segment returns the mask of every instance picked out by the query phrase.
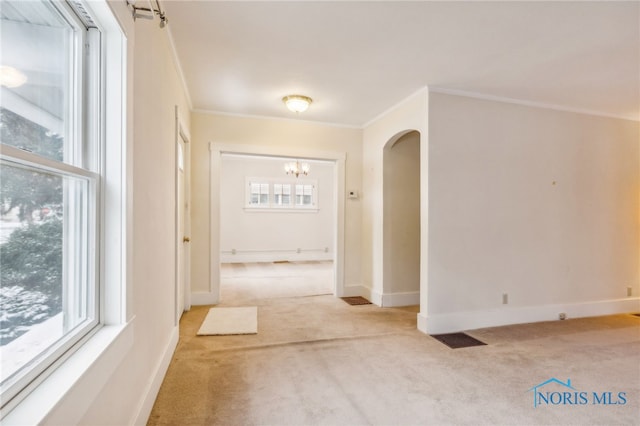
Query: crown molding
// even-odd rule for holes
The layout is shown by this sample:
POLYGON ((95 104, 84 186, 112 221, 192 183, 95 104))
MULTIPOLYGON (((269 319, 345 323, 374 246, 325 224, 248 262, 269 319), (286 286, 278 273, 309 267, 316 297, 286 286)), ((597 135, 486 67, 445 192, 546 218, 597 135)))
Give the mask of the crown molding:
POLYGON ((484 100, 513 104, 537 108, 547 109, 596 116, 634 121, 640 121, 640 117, 629 116, 605 113, 601 111, 597 111, 570 107, 566 106, 518 99, 491 95, 480 93, 435 86, 429 86, 429 93, 438 93, 484 100))

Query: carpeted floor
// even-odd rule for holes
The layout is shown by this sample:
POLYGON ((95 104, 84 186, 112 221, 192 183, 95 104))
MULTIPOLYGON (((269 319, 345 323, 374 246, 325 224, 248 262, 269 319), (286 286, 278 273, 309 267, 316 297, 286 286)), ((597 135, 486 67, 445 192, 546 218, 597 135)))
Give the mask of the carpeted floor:
MULTIPOLYGON (((196 307, 182 317, 180 342, 149 419, 148 425, 326 425, 569 424, 640 424, 640 317, 621 315, 484 329, 466 332, 488 345, 453 349, 415 329, 417 308, 380 308, 374 305, 351 306, 330 295, 253 299, 251 303, 258 306, 259 334, 244 336, 195 336, 209 307, 196 307), (565 382, 570 379, 572 388, 567 403, 534 406, 534 387, 552 378, 565 382), (585 392, 587 403, 582 402, 573 392, 585 392), (620 391, 626 404, 611 404, 620 401, 620 391), (600 404, 592 404, 594 391, 600 404)), ((566 389, 552 382, 546 389, 561 396, 566 389)), ((220 304, 233 307, 234 300, 220 304)))
POLYGON ((299 261, 295 262, 271 263, 273 262, 221 264, 221 298, 223 302, 241 303, 247 300, 300 296, 298 297, 323 294, 333 294, 333 261, 299 261))

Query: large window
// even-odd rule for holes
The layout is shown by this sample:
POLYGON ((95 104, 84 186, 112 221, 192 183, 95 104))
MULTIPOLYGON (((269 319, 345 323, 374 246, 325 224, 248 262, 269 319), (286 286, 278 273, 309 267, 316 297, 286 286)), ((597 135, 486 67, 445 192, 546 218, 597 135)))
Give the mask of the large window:
POLYGON ((100 34, 86 14, 81 18, 68 3, 45 1, 4 1, 0 2, 1 17, 0 110, 0 386, 3 406, 97 325, 99 320, 98 231, 101 144, 100 117, 100 34))

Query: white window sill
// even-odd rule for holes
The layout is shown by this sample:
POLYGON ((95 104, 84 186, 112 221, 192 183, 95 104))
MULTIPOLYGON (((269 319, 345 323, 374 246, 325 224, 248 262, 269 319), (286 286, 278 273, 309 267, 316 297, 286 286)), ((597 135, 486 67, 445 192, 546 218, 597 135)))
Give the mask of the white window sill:
POLYGON ((17 425, 54 424, 78 424, 104 385, 133 345, 133 319, 125 325, 103 326, 76 351, 58 367, 8 413, 2 419, 3 424, 17 425))

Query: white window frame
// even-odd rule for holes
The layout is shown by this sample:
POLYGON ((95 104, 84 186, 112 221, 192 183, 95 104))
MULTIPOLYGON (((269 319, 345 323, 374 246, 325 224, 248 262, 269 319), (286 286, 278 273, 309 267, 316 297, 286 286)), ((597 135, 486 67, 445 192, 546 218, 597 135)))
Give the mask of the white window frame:
MULTIPOLYGON (((8 402, 3 394, 0 419, 8 424, 37 424, 47 419, 56 422, 49 416, 54 407, 64 407, 66 394, 73 389, 90 393, 99 391, 133 344, 133 329, 127 321, 134 319, 127 305, 131 272, 127 267, 130 262, 130 241, 126 236, 132 232, 131 191, 127 177, 132 174, 131 165, 132 147, 125 141, 131 137, 132 130, 126 126, 133 113, 125 107, 133 99, 127 95, 126 82, 132 70, 126 59, 133 49, 126 41, 125 31, 106 0, 79 4, 97 23, 98 31, 91 31, 93 39, 87 61, 100 70, 82 87, 98 95, 93 101, 78 110, 84 117, 81 138, 94 138, 99 149, 86 149, 74 155, 82 155, 86 163, 90 155, 94 158, 88 164, 94 171, 69 165, 61 166, 56 164, 57 173, 70 176, 81 176, 91 181, 90 196, 95 198, 95 206, 88 216, 95 226, 89 226, 93 230, 92 240, 96 242, 96 257, 92 276, 96 276, 95 295, 95 313, 92 327, 84 329, 85 333, 57 352, 59 356, 8 402), (110 91, 105 90, 108 81, 110 91)), ((44 169, 50 165, 46 159, 34 158, 23 151, 4 146, 2 150, 11 160, 24 165, 36 165, 44 169)), ((77 412, 76 423, 84 411, 76 401, 67 403, 67 412, 77 412)), ((63 1, 62 6, 69 13, 68 7, 63 1)), ((70 0, 77 5, 83 0, 70 0)), ((124 11, 128 12, 126 7, 116 6, 124 11)))
POLYGON ((316 199, 317 197, 316 192, 316 188, 315 184, 309 183, 299 182, 294 185, 294 196, 293 203, 296 208, 314 208, 316 204, 316 199), (305 190, 309 187, 311 187, 311 202, 308 204, 304 202, 305 190), (298 203, 298 188, 301 187, 302 191, 302 203, 298 203))
POLYGON ((247 207, 252 208, 269 208, 271 200, 272 186, 268 180, 264 179, 247 179, 246 186, 246 203, 247 207), (253 189, 252 189, 254 185, 259 185, 258 200, 257 204, 252 202, 252 198, 254 194, 253 189), (262 196, 266 194, 266 202, 262 202, 262 196), (266 193, 263 192, 264 187, 266 187, 266 193))
POLYGON ((319 211, 318 200, 318 183, 316 179, 282 178, 256 177, 245 177, 245 211, 250 212, 295 212, 316 213, 319 211), (269 188, 268 202, 264 204, 255 204, 251 203, 251 184, 256 183, 267 184, 269 188), (312 197, 312 201, 310 205, 302 205, 296 204, 296 185, 311 185, 313 188, 312 197), (290 195, 290 204, 279 204, 275 202, 275 192, 274 185, 290 185, 291 190, 290 195))
POLYGON ((269 200, 271 200, 271 208, 290 208, 291 206, 292 199, 294 196, 295 186, 289 182, 275 182, 271 184, 273 191, 273 197, 269 200), (281 200, 285 195, 284 187, 288 187, 288 194, 289 199, 287 203, 277 202, 277 195, 280 195, 281 200), (280 191, 276 190, 276 186, 280 186, 280 191))

